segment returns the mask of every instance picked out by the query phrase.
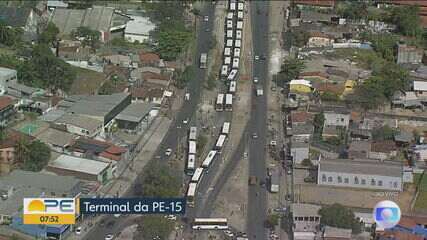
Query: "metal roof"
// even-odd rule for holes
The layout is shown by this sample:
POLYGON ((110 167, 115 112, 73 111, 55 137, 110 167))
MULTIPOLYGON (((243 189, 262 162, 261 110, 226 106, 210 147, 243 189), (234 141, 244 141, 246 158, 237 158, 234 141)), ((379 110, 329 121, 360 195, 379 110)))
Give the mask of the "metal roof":
POLYGON ((129 105, 119 114, 116 117, 117 120, 127 121, 134 122, 141 122, 144 117, 148 114, 155 105, 151 103, 150 103, 136 102, 138 103, 133 103, 129 105))
POLYGON ((100 174, 106 169, 110 166, 110 163, 99 161, 82 158, 66 155, 61 155, 56 159, 54 160, 49 163, 49 167, 68 170, 73 171, 85 173, 93 175, 98 175, 100 174))
POLYGON ((296 216, 319 216, 318 212, 321 208, 321 206, 310 204, 297 203, 293 203, 291 206, 291 210, 293 214, 294 218, 296 216))
POLYGON ((80 115, 78 114, 72 114, 68 113, 63 115, 55 121, 55 123, 60 124, 68 124, 80 127, 89 131, 92 132, 99 128, 103 125, 103 122, 97 119, 80 115))
POLYGON ((374 175, 379 176, 402 177, 402 168, 401 164, 397 163, 392 163, 388 161, 384 162, 375 161, 371 160, 363 160, 359 159, 355 160, 346 159, 328 160, 330 159, 320 161, 319 166, 321 172, 325 172, 348 173, 353 174, 374 175))

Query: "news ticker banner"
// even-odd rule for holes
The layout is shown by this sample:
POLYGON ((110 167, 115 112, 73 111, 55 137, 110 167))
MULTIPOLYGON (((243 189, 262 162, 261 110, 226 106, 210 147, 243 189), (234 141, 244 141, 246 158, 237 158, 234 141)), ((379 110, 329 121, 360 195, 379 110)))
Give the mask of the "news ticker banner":
POLYGON ((75 224, 76 217, 81 214, 185 214, 186 198, 24 198, 23 219, 23 224, 75 224))

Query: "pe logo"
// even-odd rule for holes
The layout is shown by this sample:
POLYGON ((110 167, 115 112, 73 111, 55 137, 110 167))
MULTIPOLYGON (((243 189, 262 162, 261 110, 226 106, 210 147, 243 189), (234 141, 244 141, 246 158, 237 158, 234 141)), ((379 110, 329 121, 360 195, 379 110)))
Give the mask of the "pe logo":
POLYGON ((392 201, 387 200, 377 203, 375 206, 373 214, 374 219, 378 227, 384 229, 391 228, 395 226, 399 223, 401 216, 401 211, 398 205, 392 201))
POLYGON ((24 198, 23 205, 23 220, 24 224, 74 224, 76 215, 76 200, 73 198, 24 198))

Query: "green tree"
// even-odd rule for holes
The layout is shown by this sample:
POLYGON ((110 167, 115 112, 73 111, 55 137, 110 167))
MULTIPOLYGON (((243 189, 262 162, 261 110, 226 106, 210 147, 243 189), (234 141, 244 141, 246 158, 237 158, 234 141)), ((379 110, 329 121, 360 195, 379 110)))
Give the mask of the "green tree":
POLYGON ((419 36, 422 34, 421 19, 419 13, 420 9, 419 6, 411 5, 409 6, 403 6, 393 7, 391 10, 391 20, 397 27, 397 31, 402 34, 406 36, 419 36))
POLYGON ((101 35, 99 31, 93 30, 87 27, 79 27, 75 30, 77 31, 73 31, 72 34, 75 38, 81 39, 83 46, 89 46, 93 49, 96 49, 98 46, 100 42, 100 37, 101 35))
POLYGON ((175 75, 176 79, 176 86, 180 89, 181 89, 185 88, 187 84, 195 75, 195 69, 193 65, 188 65, 190 66, 186 66, 183 72, 179 71, 177 71, 175 75))
POLYGON ((272 229, 279 224, 280 219, 280 215, 276 214, 272 214, 268 215, 266 220, 265 221, 265 227, 272 229))
POLYGON ((368 15, 368 7, 366 2, 362 1, 339 1, 337 5, 336 10, 338 14, 338 15, 351 19, 366 19, 368 15))
POLYGON ((319 210, 319 214, 321 217, 321 224, 326 225, 333 227, 343 228, 348 229, 352 229, 354 234, 360 233, 361 229, 361 225, 357 220, 352 210, 346 207, 336 203, 329 206, 324 206, 319 210))
POLYGON ((275 81, 279 81, 278 84, 283 85, 292 80, 298 78, 298 77, 305 67, 304 62, 301 60, 293 58, 288 58, 290 59, 285 59, 281 67, 281 71, 278 74, 277 80, 275 81))
POLYGON ((309 39, 310 35, 310 33, 302 29, 297 29, 291 32, 292 39, 292 45, 299 47, 304 47, 307 43, 309 39))
POLYGON ((300 163, 304 166, 309 167, 311 167, 309 168, 313 167, 313 164, 311 160, 307 158, 306 159, 302 159, 304 160, 300 163))
POLYGON ((137 239, 168 239, 168 238, 174 227, 174 222, 165 218, 163 217, 165 216, 157 215, 147 215, 142 217, 137 220, 138 224, 138 228, 137 239))
POLYGON ((39 35, 39 40, 38 38, 39 43, 47 44, 48 45, 54 45, 57 40, 57 35, 59 34, 59 30, 57 26, 54 23, 50 22, 49 22, 43 32, 39 35))
POLYGON ((335 101, 335 102, 340 100, 340 98, 337 94, 329 92, 325 92, 321 94, 320 97, 322 101, 335 101))
POLYGON ((378 128, 374 129, 372 132, 372 138, 375 140, 393 140, 395 135, 397 134, 397 131, 394 129, 386 125, 385 126, 378 128))
POLYGON ((149 169, 139 182, 142 184, 138 184, 134 187, 139 196, 140 195, 147 197, 175 197, 179 195, 180 186, 180 182, 178 178, 174 174, 172 170, 166 165, 162 165, 157 163, 153 163, 147 168, 149 169))
POLYGON ((315 128, 315 132, 316 130, 321 132, 323 128, 325 119, 323 112, 322 112, 320 113, 319 113, 315 115, 313 120, 313 124, 315 128))
POLYGON ((192 33, 186 29, 182 29, 162 28, 158 34, 157 44, 156 48, 159 53, 163 59, 168 60, 175 60, 183 51, 186 47, 190 41, 192 37, 192 33))
POLYGON ((21 28, 16 28, 7 26, 4 22, 0 20, 0 43, 1 43, 7 46, 12 46, 20 42, 21 42, 21 37, 23 32, 21 28))
POLYGON ((376 52, 380 54, 381 57, 391 62, 395 62, 394 50, 399 39, 396 35, 388 33, 383 33, 379 34, 372 34, 368 36, 369 41, 373 42, 372 43, 373 48, 376 52))
POLYGON ((25 159, 23 167, 24 170, 33 171, 37 172, 42 170, 47 164, 50 158, 51 152, 50 153, 50 148, 45 144, 37 140, 30 143, 23 143, 28 145, 23 147, 25 148, 20 148, 25 151, 22 153, 24 154, 23 158, 25 159))

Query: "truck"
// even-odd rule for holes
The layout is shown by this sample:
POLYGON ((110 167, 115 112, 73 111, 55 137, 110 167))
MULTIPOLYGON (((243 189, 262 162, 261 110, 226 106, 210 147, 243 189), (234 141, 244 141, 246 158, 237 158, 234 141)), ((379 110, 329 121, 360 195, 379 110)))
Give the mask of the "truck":
POLYGON ((263 89, 261 88, 257 88, 256 91, 256 96, 262 96, 263 94, 263 89))
POLYGON ((200 68, 203 69, 207 68, 207 53, 202 53, 200 57, 200 68))
POLYGON ((279 192, 279 182, 280 184, 279 172, 277 170, 273 170, 271 175, 270 178, 270 192, 275 193, 279 192))

